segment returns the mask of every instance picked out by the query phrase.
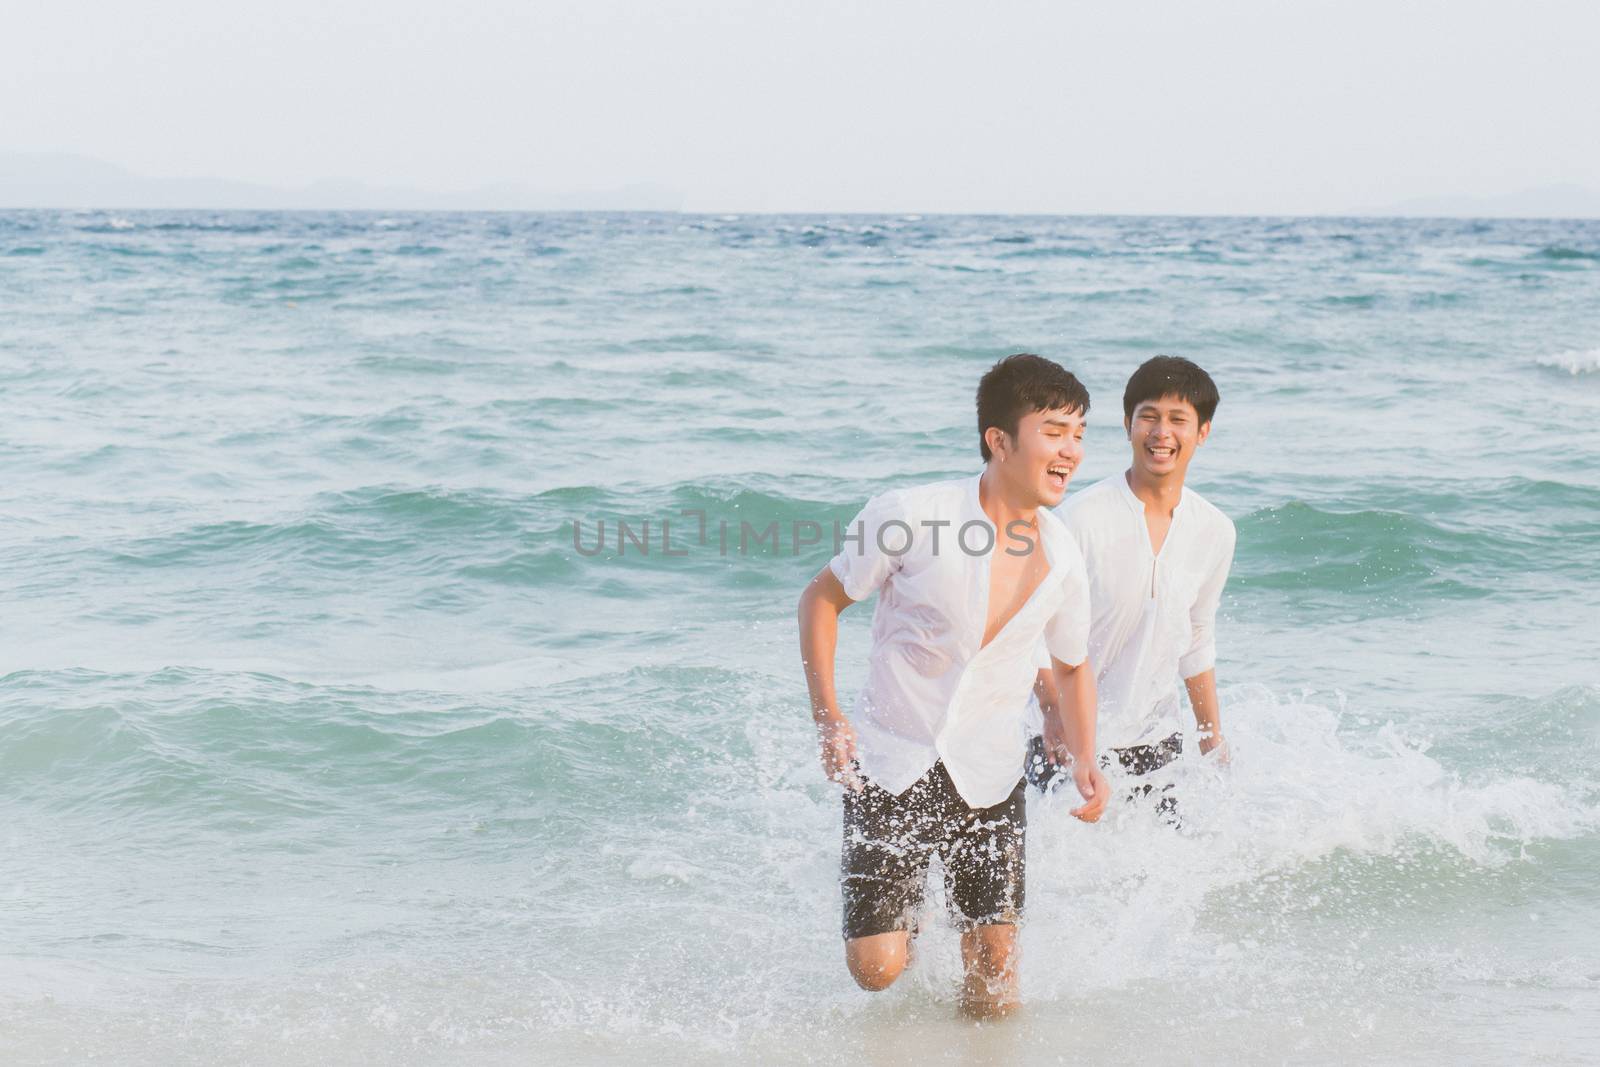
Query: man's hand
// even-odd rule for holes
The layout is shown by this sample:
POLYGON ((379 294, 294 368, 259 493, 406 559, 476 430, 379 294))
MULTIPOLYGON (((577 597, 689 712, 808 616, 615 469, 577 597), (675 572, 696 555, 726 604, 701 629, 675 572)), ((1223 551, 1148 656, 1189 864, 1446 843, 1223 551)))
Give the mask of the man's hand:
POLYGON ((1071 810, 1071 814, 1086 822, 1095 822, 1101 817, 1110 795, 1109 783, 1099 768, 1086 760, 1075 764, 1072 771, 1074 781, 1081 795, 1086 799, 1086 803, 1078 808, 1071 810))
POLYGON ((1199 750, 1202 756, 1212 755, 1215 762, 1221 766, 1227 766, 1231 761, 1231 750, 1226 739, 1219 733, 1202 733, 1199 740, 1199 750))
POLYGON ((861 791, 863 783, 855 767, 856 749, 855 733, 847 720, 841 717, 817 719, 820 760, 825 776, 830 780, 844 785, 853 791, 861 791))

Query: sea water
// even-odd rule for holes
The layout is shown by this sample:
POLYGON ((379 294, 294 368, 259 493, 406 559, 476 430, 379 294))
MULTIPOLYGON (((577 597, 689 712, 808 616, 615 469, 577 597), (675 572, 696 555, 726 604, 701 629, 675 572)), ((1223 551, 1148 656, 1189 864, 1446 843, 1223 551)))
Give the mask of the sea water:
MULTIPOLYGON (((968 217, 13 212, 0 215, 0 1061, 174 1063, 866 1062, 871 1063, 1588 1063, 1600 1039, 1600 222, 968 217), (1028 349, 1074 369, 1094 396, 1078 489, 1127 465, 1119 392, 1134 366, 1157 352, 1192 357, 1215 375, 1223 400, 1190 482, 1237 522, 1238 551, 1218 621, 1218 674, 1233 767, 1179 764, 1183 832, 1126 803, 1087 826, 1054 797, 1031 805, 1022 1013, 1000 1026, 958 1021, 956 937, 933 903, 918 965, 889 993, 858 992, 844 971, 838 929, 839 796, 819 772, 796 647, 795 599, 831 552, 832 531, 876 491, 976 472, 975 382, 996 358, 1028 349)), ((843 693, 861 684, 869 607, 846 614, 838 660, 843 693)))

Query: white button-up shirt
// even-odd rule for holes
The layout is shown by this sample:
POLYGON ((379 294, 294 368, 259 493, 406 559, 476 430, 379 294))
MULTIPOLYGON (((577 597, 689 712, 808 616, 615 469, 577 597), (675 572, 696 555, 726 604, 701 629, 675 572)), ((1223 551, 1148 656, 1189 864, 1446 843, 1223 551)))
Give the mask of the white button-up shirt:
POLYGON ((979 503, 979 476, 888 492, 873 498, 844 533, 860 540, 846 541, 829 566, 854 601, 881 592, 872 623, 872 646, 868 675, 852 720, 862 772, 878 786, 898 796, 942 760, 958 792, 971 808, 988 807, 1005 799, 1021 777, 1026 743, 1026 712, 1035 672, 1035 651, 1042 644, 1054 658, 1073 665, 1084 661, 1088 641, 1089 593, 1083 559, 1060 519, 1047 508, 1038 509, 1037 531, 1050 569, 1034 593, 987 645, 981 645, 987 619, 992 551, 1022 551, 1026 543, 994 529, 979 503))
POLYGON ((1097 735, 1100 748, 1149 744, 1182 729, 1177 681, 1204 673, 1215 665, 1214 618, 1231 565, 1236 537, 1233 521, 1197 493, 1185 487, 1159 554, 1152 551, 1142 503, 1120 472, 1069 498, 1059 514, 1080 548, 1088 570, 1092 615, 1088 654, 1096 672, 1099 709, 1097 735))

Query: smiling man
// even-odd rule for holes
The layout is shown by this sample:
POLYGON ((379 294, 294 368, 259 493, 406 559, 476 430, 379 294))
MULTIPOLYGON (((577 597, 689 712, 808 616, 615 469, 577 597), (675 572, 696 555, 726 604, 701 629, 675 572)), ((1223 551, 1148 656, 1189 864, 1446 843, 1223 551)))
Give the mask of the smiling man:
POLYGON ((1024 719, 1041 641, 1051 659, 1053 735, 1086 802, 1073 813, 1088 822, 1100 817, 1108 785, 1095 764, 1095 703, 1092 672, 1084 665, 1089 632, 1088 586, 1081 555, 1051 507, 1059 503, 1082 456, 1082 435, 1090 398, 1080 382, 1056 363, 1023 353, 1000 361, 980 380, 977 403, 983 471, 972 477, 892 491, 871 499, 850 529, 851 540, 809 584, 798 606, 801 650, 825 774, 846 786, 841 876, 846 963, 857 984, 872 991, 889 987, 903 971, 931 858, 941 858, 952 916, 961 930, 964 1012, 980 1017, 1007 1013, 1016 1003, 1017 928, 1024 898, 1024 719), (878 592, 868 675, 853 717, 843 716, 835 693, 834 666, 839 614, 878 592))
MULTIPOLYGON (((1074 496, 1061 515, 1083 554, 1090 580, 1092 617, 1089 651, 1097 673, 1100 738, 1111 746, 1102 763, 1115 761, 1134 776, 1156 771, 1183 752, 1177 680, 1183 679, 1196 722, 1200 750, 1226 762, 1229 753, 1221 730, 1215 675, 1215 616, 1233 557, 1236 530, 1225 514, 1184 484, 1191 461, 1208 436, 1220 395, 1206 371, 1186 359, 1159 355, 1140 366, 1128 381, 1123 400, 1132 466, 1074 496)), ((1041 669, 1036 690, 1044 716, 1042 740, 1036 739, 1029 761, 1029 777, 1044 786, 1055 773, 1049 757, 1064 752, 1067 741, 1060 736, 1054 673, 1041 669)), ((1166 794, 1157 809, 1175 821, 1175 800, 1166 794)))

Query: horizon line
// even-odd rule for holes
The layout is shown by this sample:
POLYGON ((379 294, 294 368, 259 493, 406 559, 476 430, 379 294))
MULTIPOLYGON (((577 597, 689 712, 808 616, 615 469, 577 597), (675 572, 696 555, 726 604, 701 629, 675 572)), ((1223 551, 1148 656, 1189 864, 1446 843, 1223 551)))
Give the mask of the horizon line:
POLYGON ((1147 218, 1152 219, 1273 219, 1292 220, 1315 219, 1373 221, 1402 219, 1418 221, 1600 221, 1600 212, 1593 215, 1534 214, 1526 215, 1416 214, 1397 212, 1318 212, 1288 213, 1117 211, 1056 212, 1052 211, 858 210, 744 210, 641 208, 559 208, 317 207, 171 206, 165 207, 114 205, 0 206, 0 213, 76 213, 117 212, 140 213, 247 213, 287 215, 328 213, 386 215, 626 215, 713 218, 727 221, 748 217, 892 217, 910 221, 930 217, 954 218, 1083 219, 1147 218))

